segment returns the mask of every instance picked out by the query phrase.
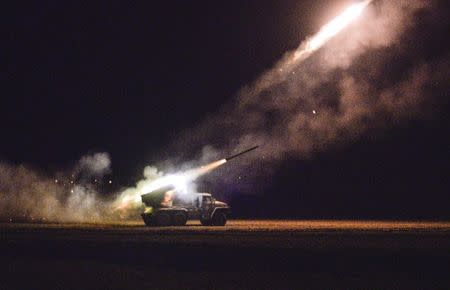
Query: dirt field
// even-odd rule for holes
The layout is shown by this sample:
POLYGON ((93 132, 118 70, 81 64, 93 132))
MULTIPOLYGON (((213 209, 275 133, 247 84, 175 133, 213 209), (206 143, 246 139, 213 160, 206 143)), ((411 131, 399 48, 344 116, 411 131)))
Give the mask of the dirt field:
POLYGON ((152 228, 144 227, 141 222, 98 224, 27 224, 5 223, 0 225, 0 252, 2 259, 0 265, 0 289, 142 289, 365 289, 450 289, 450 222, 310 221, 230 221, 226 227, 204 227, 192 222, 186 227, 152 228))

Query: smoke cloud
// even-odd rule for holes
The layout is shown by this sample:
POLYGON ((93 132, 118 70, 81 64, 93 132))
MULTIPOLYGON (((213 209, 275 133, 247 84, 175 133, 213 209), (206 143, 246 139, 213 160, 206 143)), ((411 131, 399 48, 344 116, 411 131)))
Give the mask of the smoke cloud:
POLYGON ((102 152, 104 153, 97 153, 90 155, 83 156, 79 161, 75 169, 75 175, 83 175, 84 178, 88 178, 93 177, 102 178, 106 174, 111 173, 111 162, 110 157, 108 153, 102 152))
POLYGON ((105 197, 101 198, 96 189, 96 185, 83 177, 92 176, 101 177, 109 171, 111 162, 107 153, 95 153, 95 154, 83 156, 78 162, 73 169, 62 172, 58 172, 52 176, 48 176, 41 174, 36 170, 24 165, 15 165, 0 163, 0 218, 15 220, 37 221, 94 222, 116 218, 111 208, 112 201, 105 197))

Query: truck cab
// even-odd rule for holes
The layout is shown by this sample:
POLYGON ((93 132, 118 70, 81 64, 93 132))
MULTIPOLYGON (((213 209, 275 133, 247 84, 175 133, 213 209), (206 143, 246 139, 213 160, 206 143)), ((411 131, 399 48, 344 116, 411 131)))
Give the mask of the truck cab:
POLYGON ((199 218, 203 225, 226 225, 227 214, 229 213, 229 208, 227 204, 216 200, 211 194, 207 193, 198 193, 196 199, 198 206, 197 206, 199 218))

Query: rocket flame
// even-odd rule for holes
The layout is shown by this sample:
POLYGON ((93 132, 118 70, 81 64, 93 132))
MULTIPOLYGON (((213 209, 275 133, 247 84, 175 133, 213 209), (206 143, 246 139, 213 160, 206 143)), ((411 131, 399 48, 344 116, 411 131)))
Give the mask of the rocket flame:
POLYGON ((349 7, 342 13, 327 24, 321 28, 321 30, 315 35, 309 39, 306 43, 302 45, 300 49, 295 52, 293 60, 297 61, 301 59, 304 59, 312 53, 320 48, 333 37, 341 31, 359 16, 360 16, 363 11, 366 7, 373 0, 367 0, 362 2, 354 4, 349 7))
POLYGON ((186 172, 187 177, 188 176, 193 180, 199 177, 200 176, 205 174, 211 171, 227 162, 226 159, 222 159, 211 163, 192 170, 186 172))
POLYGON ((150 183, 142 188, 140 194, 144 194, 155 190, 163 187, 171 185, 175 187, 175 189, 183 191, 187 187, 187 183, 188 183, 207 173, 225 163, 227 160, 223 159, 211 163, 179 174, 169 175, 156 180, 150 183))
MULTIPOLYGON (((295 74, 294 67, 309 58, 313 53, 319 49, 361 15, 365 8, 374 0, 364 0, 351 5, 340 14, 320 29, 319 32, 303 41, 293 53, 289 53, 288 57, 284 58, 272 69, 253 84, 251 96, 255 96, 274 85, 283 81, 290 75, 295 74)), ((248 102, 251 102, 252 98, 248 98, 248 100, 242 101, 240 105, 244 105, 248 102)))

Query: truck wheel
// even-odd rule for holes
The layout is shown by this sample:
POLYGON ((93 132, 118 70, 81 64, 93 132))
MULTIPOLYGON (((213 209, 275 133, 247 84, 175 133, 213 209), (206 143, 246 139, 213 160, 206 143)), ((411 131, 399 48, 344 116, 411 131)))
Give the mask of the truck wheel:
POLYGON ((187 216, 186 214, 182 212, 177 212, 179 213, 175 213, 173 217, 173 225, 178 226, 182 226, 186 225, 187 220, 187 216))
POLYGON ((144 215, 143 213, 142 217, 144 222, 146 226, 152 226, 154 225, 152 217, 149 215, 144 215))
POLYGON ((211 220, 205 219, 200 219, 201 224, 204 226, 210 226, 211 224, 211 220))
POLYGON ((171 222, 171 218, 169 214, 164 212, 161 212, 157 214, 156 219, 156 224, 159 226, 169 226, 171 222))
POLYGON ((227 218, 225 214, 226 213, 222 213, 218 212, 217 214, 216 212, 212 218, 212 225, 215 226, 224 226, 226 224, 227 218))

